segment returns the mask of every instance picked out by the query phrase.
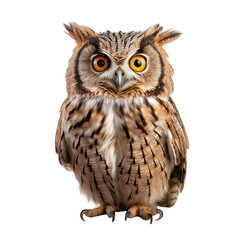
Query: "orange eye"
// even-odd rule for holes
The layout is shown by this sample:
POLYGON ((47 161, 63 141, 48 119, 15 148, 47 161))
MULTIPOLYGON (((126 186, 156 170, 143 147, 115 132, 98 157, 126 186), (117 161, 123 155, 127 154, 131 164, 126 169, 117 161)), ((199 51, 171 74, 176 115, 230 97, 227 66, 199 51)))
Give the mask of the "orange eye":
POLYGON ((130 67, 135 71, 139 72, 143 71, 146 67, 146 61, 145 57, 139 55, 137 56, 133 56, 130 60, 130 67))
POLYGON ((102 55, 97 55, 99 56, 94 57, 92 63, 93 67, 96 71, 101 72, 107 69, 109 65, 109 61, 108 58, 102 55))

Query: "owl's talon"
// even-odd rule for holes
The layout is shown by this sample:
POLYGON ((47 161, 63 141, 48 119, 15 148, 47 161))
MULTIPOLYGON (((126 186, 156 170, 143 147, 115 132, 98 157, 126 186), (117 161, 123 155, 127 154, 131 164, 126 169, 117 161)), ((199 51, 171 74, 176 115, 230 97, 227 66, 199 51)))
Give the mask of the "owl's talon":
POLYGON ((150 220, 150 224, 152 224, 153 220, 153 218, 152 214, 150 214, 148 215, 150 220))
POLYGON ((112 215, 113 215, 112 218, 112 222, 116 221, 115 220, 115 212, 113 210, 112 215))
POLYGON ((162 210, 158 209, 156 209, 157 214, 159 214, 159 217, 154 221, 156 221, 160 220, 163 216, 163 214, 162 210))
POLYGON ((125 215, 125 221, 127 221, 127 217, 128 219, 127 214, 129 212, 126 212, 125 215))
POLYGON ((80 216, 83 221, 85 221, 83 217, 85 215, 90 211, 86 209, 85 209, 81 211, 80 216))
POLYGON ((125 221, 127 221, 127 218, 130 218, 131 213, 127 211, 125 215, 125 221))

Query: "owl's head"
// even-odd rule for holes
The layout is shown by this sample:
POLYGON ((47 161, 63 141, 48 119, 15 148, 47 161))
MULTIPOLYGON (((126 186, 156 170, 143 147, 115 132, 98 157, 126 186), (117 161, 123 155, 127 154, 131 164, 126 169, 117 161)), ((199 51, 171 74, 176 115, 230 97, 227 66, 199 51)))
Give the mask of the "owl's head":
POLYGON ((87 94, 93 96, 98 96, 103 95, 114 98, 124 97, 149 96, 169 96, 173 90, 173 83, 172 79, 173 71, 167 59, 168 56, 162 46, 167 43, 172 41, 178 37, 181 33, 170 30, 162 32, 162 27, 155 25, 142 32, 112 32, 108 31, 101 33, 97 33, 91 29, 85 26, 80 26, 74 22, 69 25, 65 25, 69 35, 76 41, 77 45, 74 49, 72 57, 69 62, 69 66, 67 72, 67 86, 68 94, 74 95, 79 94, 83 95, 87 94))

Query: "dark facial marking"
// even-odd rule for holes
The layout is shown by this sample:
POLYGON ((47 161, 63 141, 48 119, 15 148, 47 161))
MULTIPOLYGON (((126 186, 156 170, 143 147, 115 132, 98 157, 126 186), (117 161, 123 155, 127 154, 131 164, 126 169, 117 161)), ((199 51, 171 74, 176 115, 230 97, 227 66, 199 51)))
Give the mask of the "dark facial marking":
POLYGON ((151 44, 152 48, 154 48, 157 53, 159 57, 161 68, 161 72, 158 80, 158 84, 155 88, 151 90, 147 90, 145 93, 146 96, 156 96, 160 94, 164 91, 164 90, 163 86, 164 88, 163 78, 165 77, 164 72, 164 65, 160 52, 152 45, 151 44))
POLYGON ((82 53, 83 49, 85 49, 87 46, 92 45, 95 47, 96 51, 96 53, 99 47, 99 41, 98 37, 90 37, 88 41, 80 50, 78 54, 76 63, 75 67, 75 71, 74 78, 77 83, 76 86, 76 90, 82 94, 89 93, 89 90, 86 89, 82 84, 83 84, 78 71, 79 61, 80 54, 82 53))

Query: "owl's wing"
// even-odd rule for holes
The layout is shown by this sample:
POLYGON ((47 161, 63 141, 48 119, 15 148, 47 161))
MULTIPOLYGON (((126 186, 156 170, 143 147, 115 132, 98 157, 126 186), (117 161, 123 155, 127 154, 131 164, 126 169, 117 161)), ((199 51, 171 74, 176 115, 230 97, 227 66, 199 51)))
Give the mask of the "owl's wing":
POLYGON ((178 111, 175 104, 171 98, 170 97, 169 101, 171 108, 169 109, 170 119, 165 122, 167 122, 168 130, 167 146, 169 154, 170 159, 175 163, 175 167, 173 171, 172 176, 177 176, 180 186, 180 191, 182 191, 186 174, 186 163, 187 165, 186 156, 187 148, 189 147, 189 143, 186 131, 178 111))
POLYGON ((64 113, 66 106, 68 102, 68 97, 63 103, 60 110, 60 116, 57 128, 55 140, 55 148, 56 152, 58 155, 60 164, 64 166, 67 170, 72 170, 72 166, 69 155, 68 150, 67 144, 65 138, 63 128, 63 123, 64 113))

